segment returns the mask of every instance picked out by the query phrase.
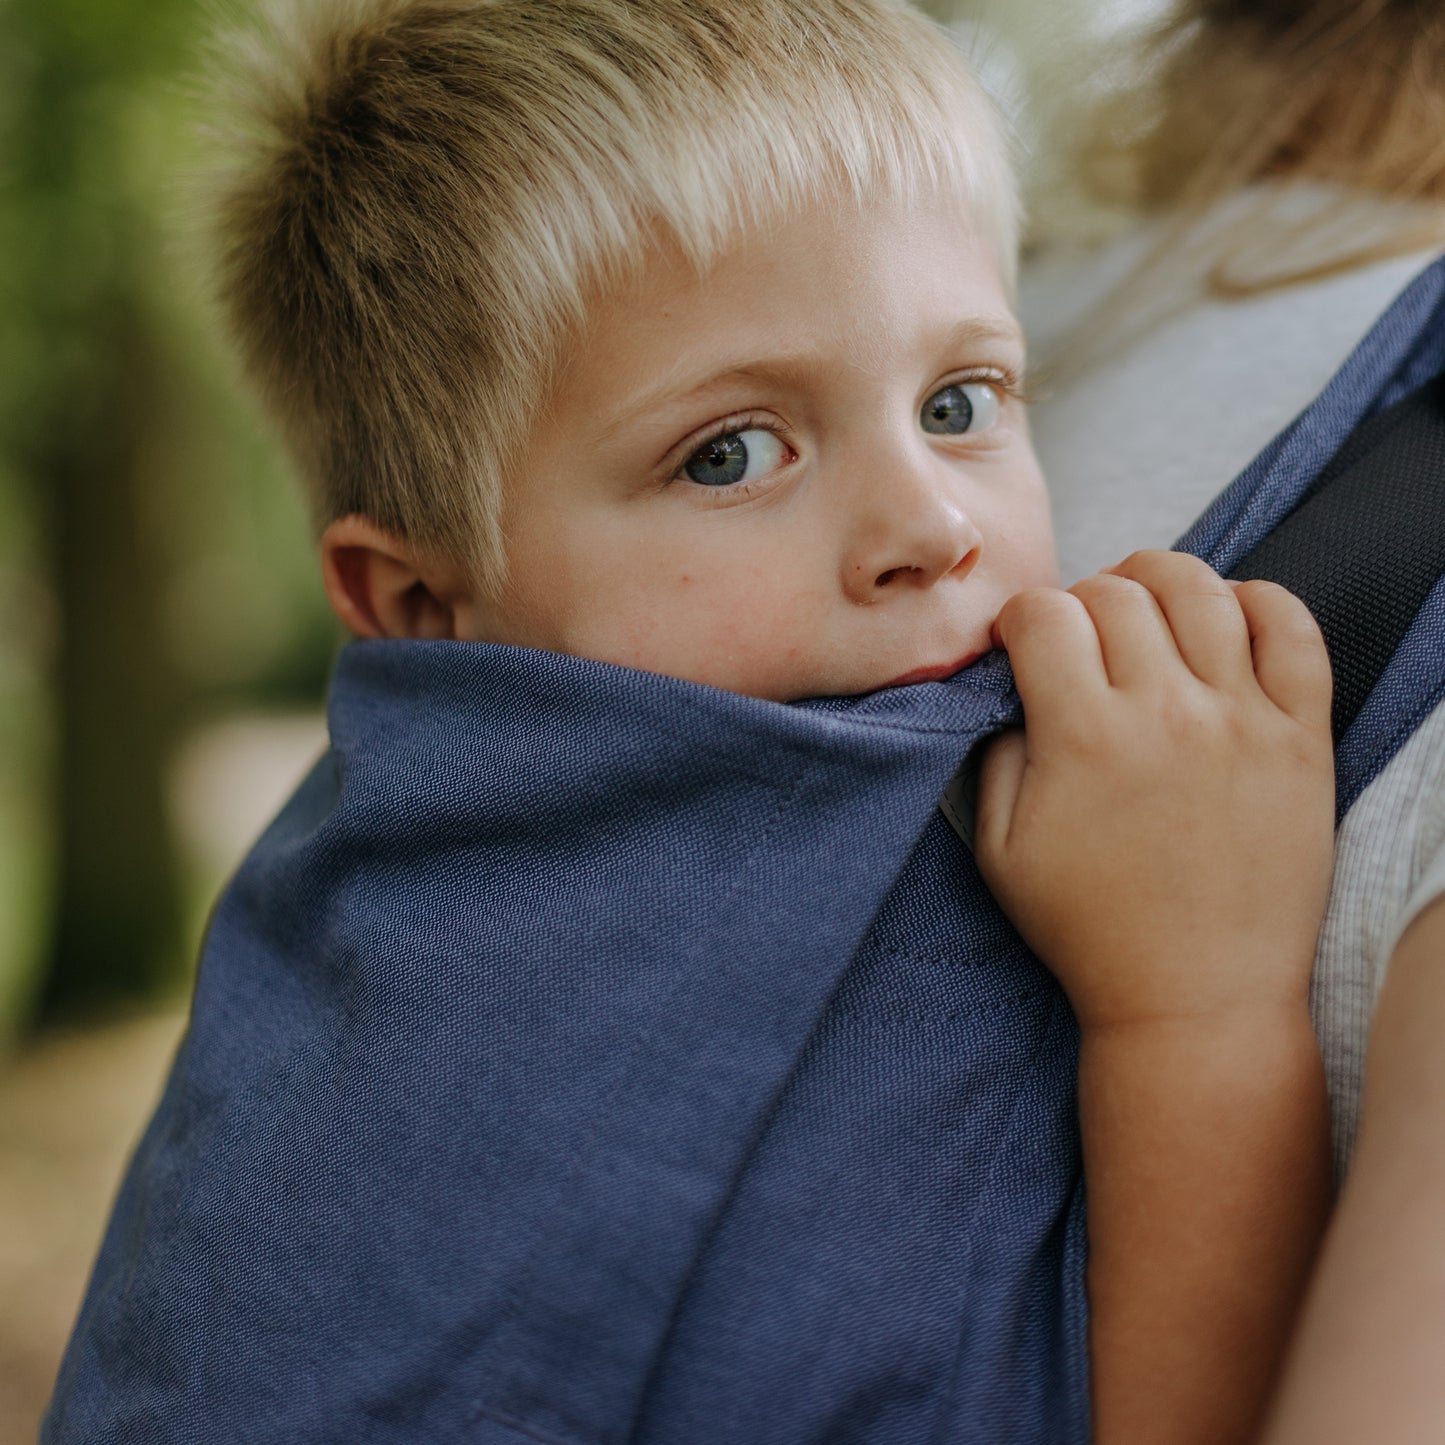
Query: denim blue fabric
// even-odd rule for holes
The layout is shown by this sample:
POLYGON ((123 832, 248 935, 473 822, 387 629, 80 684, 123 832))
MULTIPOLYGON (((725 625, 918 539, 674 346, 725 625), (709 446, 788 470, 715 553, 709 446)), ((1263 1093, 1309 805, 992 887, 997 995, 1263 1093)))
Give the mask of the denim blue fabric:
MULTIPOLYGON (((787 707, 570 657, 463 643, 365 642, 342 653, 330 693, 331 749, 257 845, 218 905, 205 946, 189 1031, 118 1199, 42 1436, 45 1442, 419 1442, 1039 1442, 1088 1440, 1083 1194, 1075 1113, 1076 1026, 1060 991, 999 913, 934 803, 969 748, 1019 715, 1006 662, 995 655, 947 682, 787 707)), ((1317 403, 1204 517, 1185 542, 1225 568, 1281 517, 1346 434, 1413 367, 1442 365, 1444 270, 1436 266, 1405 294, 1317 403)), ((1423 638, 1408 643, 1341 749, 1341 777, 1354 791, 1442 682, 1437 597, 1423 638)))

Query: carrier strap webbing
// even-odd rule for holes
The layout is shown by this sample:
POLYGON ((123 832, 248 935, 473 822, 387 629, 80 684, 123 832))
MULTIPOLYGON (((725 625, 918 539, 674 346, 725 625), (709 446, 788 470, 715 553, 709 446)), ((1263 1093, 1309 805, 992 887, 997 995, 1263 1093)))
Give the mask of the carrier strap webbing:
POLYGON ((1227 574, 1235 580, 1266 579, 1285 586, 1305 602, 1321 627, 1334 668, 1333 732, 1338 741, 1366 701, 1435 584, 1445 570, 1445 378, 1438 377, 1357 428, 1291 513, 1227 574))

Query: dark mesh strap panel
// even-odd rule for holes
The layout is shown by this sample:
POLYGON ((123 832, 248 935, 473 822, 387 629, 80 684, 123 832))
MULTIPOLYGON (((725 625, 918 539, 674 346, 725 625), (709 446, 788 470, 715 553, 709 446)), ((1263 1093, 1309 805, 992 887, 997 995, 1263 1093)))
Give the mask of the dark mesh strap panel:
POLYGON ((1292 513, 1229 573, 1230 578, 1275 580, 1303 599, 1319 623, 1330 651, 1335 677, 1333 724, 1336 739, 1342 736, 1363 705, 1439 576, 1445 572, 1445 384, 1438 378, 1358 428, 1292 513))

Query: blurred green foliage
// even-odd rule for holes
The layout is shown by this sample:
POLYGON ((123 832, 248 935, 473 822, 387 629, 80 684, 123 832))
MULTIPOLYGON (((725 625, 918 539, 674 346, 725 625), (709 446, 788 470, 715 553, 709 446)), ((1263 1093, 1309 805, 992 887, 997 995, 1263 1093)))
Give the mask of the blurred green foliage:
POLYGON ((165 773, 175 740, 209 716, 235 709, 318 702, 335 635, 321 599, 301 508, 279 456, 237 391, 178 236, 187 177, 200 161, 193 76, 213 12, 195 0, 0 0, 0 601, 5 618, 0 664, 0 1038, 26 1020, 60 1018, 140 1002, 179 983, 194 945, 181 924, 181 869, 165 803, 165 773))

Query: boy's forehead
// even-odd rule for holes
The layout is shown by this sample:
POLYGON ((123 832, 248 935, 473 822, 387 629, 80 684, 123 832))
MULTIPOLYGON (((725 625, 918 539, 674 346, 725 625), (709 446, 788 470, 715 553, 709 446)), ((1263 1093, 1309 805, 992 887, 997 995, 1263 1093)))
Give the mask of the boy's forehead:
MULTIPOLYGON (((607 438, 640 416, 677 404, 701 401, 712 393, 753 386, 803 387, 811 379, 836 367, 838 358, 835 350, 802 346, 746 351, 734 357, 702 357, 689 367, 690 358, 678 358, 598 417, 598 437, 607 438)), ((954 354, 986 345, 1004 348, 1015 365, 1021 365, 1023 342, 1018 325, 1008 316, 975 318, 940 330, 932 348, 940 354, 954 354)), ((853 370, 869 371, 867 354, 859 353, 853 370)))
POLYGON ((941 199, 925 206, 883 201, 869 206, 825 201, 765 225, 741 229, 709 266, 699 266, 674 245, 656 244, 623 279, 594 294, 585 322, 570 340, 557 376, 558 389, 588 372, 608 393, 624 393, 618 413, 600 418, 606 429, 640 411, 718 384, 781 381, 846 357, 859 368, 891 349, 912 345, 924 352, 950 353, 976 346, 1002 348, 1021 365, 1023 341, 991 243, 956 201, 941 199))

